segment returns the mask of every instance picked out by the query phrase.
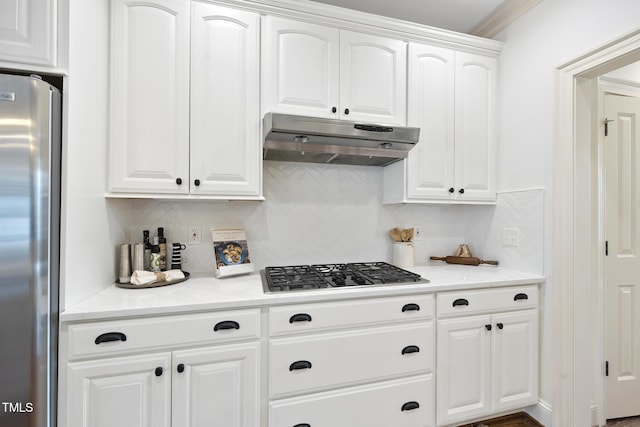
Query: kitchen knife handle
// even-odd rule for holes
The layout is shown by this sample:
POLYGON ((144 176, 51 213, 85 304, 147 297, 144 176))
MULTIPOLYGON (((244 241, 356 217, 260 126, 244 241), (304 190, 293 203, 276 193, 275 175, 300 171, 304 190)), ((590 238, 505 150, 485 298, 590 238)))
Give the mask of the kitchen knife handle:
POLYGON ((410 304, 405 304, 402 308, 402 312, 411 311, 420 311, 420 307, 418 304, 412 303, 408 303, 410 304))
POLYGON ((421 352, 419 347, 414 345, 411 345, 404 348, 403 347, 401 354, 403 355, 408 354, 421 352))
POLYGON ((290 371, 307 369, 311 369, 313 367, 312 366, 311 362, 302 360, 303 361, 297 361, 292 363, 289 368, 290 371))
POLYGON ((121 341, 123 342, 127 340, 127 336, 123 333, 117 332, 107 332, 109 333, 104 333, 95 338, 95 344, 97 345, 101 344, 100 343, 116 341, 121 341))
POLYGON ((291 324, 295 322, 310 322, 312 321, 312 317, 308 314, 304 313, 298 313, 290 317, 289 321, 291 324))
POLYGON ((232 321, 221 321, 215 325, 213 330, 217 332, 217 331, 221 330, 236 329, 236 330, 240 329, 240 326, 238 322, 232 321))
POLYGON ((453 302, 452 306, 454 307, 459 306, 469 306, 469 301, 466 299, 460 298, 462 299, 457 299, 453 302))
POLYGON ((404 411, 414 410, 419 408, 420 406, 418 402, 413 401, 403 404, 401 410, 404 411))

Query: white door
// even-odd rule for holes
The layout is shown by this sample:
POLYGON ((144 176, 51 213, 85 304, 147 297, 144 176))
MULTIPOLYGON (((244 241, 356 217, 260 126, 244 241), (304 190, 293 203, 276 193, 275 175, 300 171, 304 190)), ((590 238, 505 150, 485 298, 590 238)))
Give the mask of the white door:
POLYGON ((155 0, 142 2, 135 0, 112 0, 111 8, 110 35, 111 39, 110 98, 110 189, 114 192, 157 193, 188 194, 189 168, 189 2, 185 0, 155 0))
POLYGON ((173 352, 173 426, 192 427, 218 426, 223 427, 258 427, 260 410, 259 353, 259 343, 242 344, 173 352))
POLYGON ((48 0, 12 0, 0 2, 0 61, 45 65, 56 66, 56 23, 55 2, 48 0))
POLYGON ((403 41, 348 31, 340 31, 340 119, 398 125, 406 125, 406 43, 403 41))
POLYGON ((438 320, 437 325, 437 343, 436 347, 437 355, 437 425, 447 424, 481 416, 491 411, 491 316, 486 315, 443 320, 438 320))
POLYGON ((517 312, 497 314, 492 317, 492 363, 494 412, 517 408, 537 403, 538 391, 538 318, 536 309, 517 312))
POLYGON ((339 29, 272 16, 263 17, 262 36, 262 115, 268 112, 275 112, 308 116, 338 118, 339 74, 339 29))
POLYGON ((454 189, 456 198, 462 200, 485 201, 495 201, 496 196, 495 179, 496 162, 495 103, 497 68, 497 59, 463 52, 456 52, 455 113, 456 160, 455 165, 456 184, 454 189))
POLYGON ((409 81, 407 125, 420 128, 420 142, 409 152, 407 170, 407 197, 412 198, 439 199, 447 200, 453 197, 449 191, 454 181, 454 51, 449 49, 414 43, 409 44, 409 81))
POLYGON ((605 379, 606 389, 606 418, 626 417, 640 414, 640 223, 638 219, 640 212, 640 122, 640 99, 608 94, 605 97, 605 117, 615 121, 608 123, 608 136, 604 137, 605 163, 605 238, 608 243, 608 254, 605 258, 606 315, 606 359, 608 363, 608 375, 605 379))
POLYGON ((190 190, 193 195, 202 194, 233 198, 259 197, 261 192, 261 163, 262 145, 260 139, 259 92, 259 14, 205 3, 193 2, 191 28, 191 127, 190 190))
POLYGON ((67 419, 65 427, 171 427, 171 372, 171 353, 158 354, 104 359, 68 364, 67 419))

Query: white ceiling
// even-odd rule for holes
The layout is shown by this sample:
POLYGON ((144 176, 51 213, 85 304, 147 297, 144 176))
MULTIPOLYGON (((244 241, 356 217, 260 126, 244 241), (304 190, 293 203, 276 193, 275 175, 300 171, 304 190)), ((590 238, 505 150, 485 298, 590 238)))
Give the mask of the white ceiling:
POLYGON ((495 15, 501 15, 500 20, 505 20, 505 10, 510 10, 505 27, 540 1, 522 0, 313 0, 318 2, 347 8, 436 27, 459 32, 491 37, 495 34, 479 34, 479 27, 488 20, 495 19, 495 15), (523 9, 523 3, 527 4, 523 9), (513 16, 514 12, 518 16, 513 16))

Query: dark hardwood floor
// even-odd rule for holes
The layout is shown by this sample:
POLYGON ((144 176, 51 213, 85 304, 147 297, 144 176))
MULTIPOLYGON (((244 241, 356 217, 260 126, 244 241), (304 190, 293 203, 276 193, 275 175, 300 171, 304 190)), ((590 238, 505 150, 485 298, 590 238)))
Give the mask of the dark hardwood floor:
POLYGON ((544 427, 534 419, 524 412, 520 412, 520 413, 504 416, 461 426, 464 427, 520 427, 524 426, 531 427, 544 427))
POLYGON ((640 427, 640 417, 628 417, 630 418, 625 418, 608 420, 606 426, 608 427, 612 426, 619 427, 640 427))

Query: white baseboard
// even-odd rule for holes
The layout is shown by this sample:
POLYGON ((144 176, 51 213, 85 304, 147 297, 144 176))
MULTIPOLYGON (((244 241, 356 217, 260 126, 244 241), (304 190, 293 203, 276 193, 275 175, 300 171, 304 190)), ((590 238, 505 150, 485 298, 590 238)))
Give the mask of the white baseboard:
POLYGON ((539 400, 537 405, 533 405, 525 408, 525 412, 535 419, 545 427, 552 427, 552 409, 551 405, 547 401, 539 400))

